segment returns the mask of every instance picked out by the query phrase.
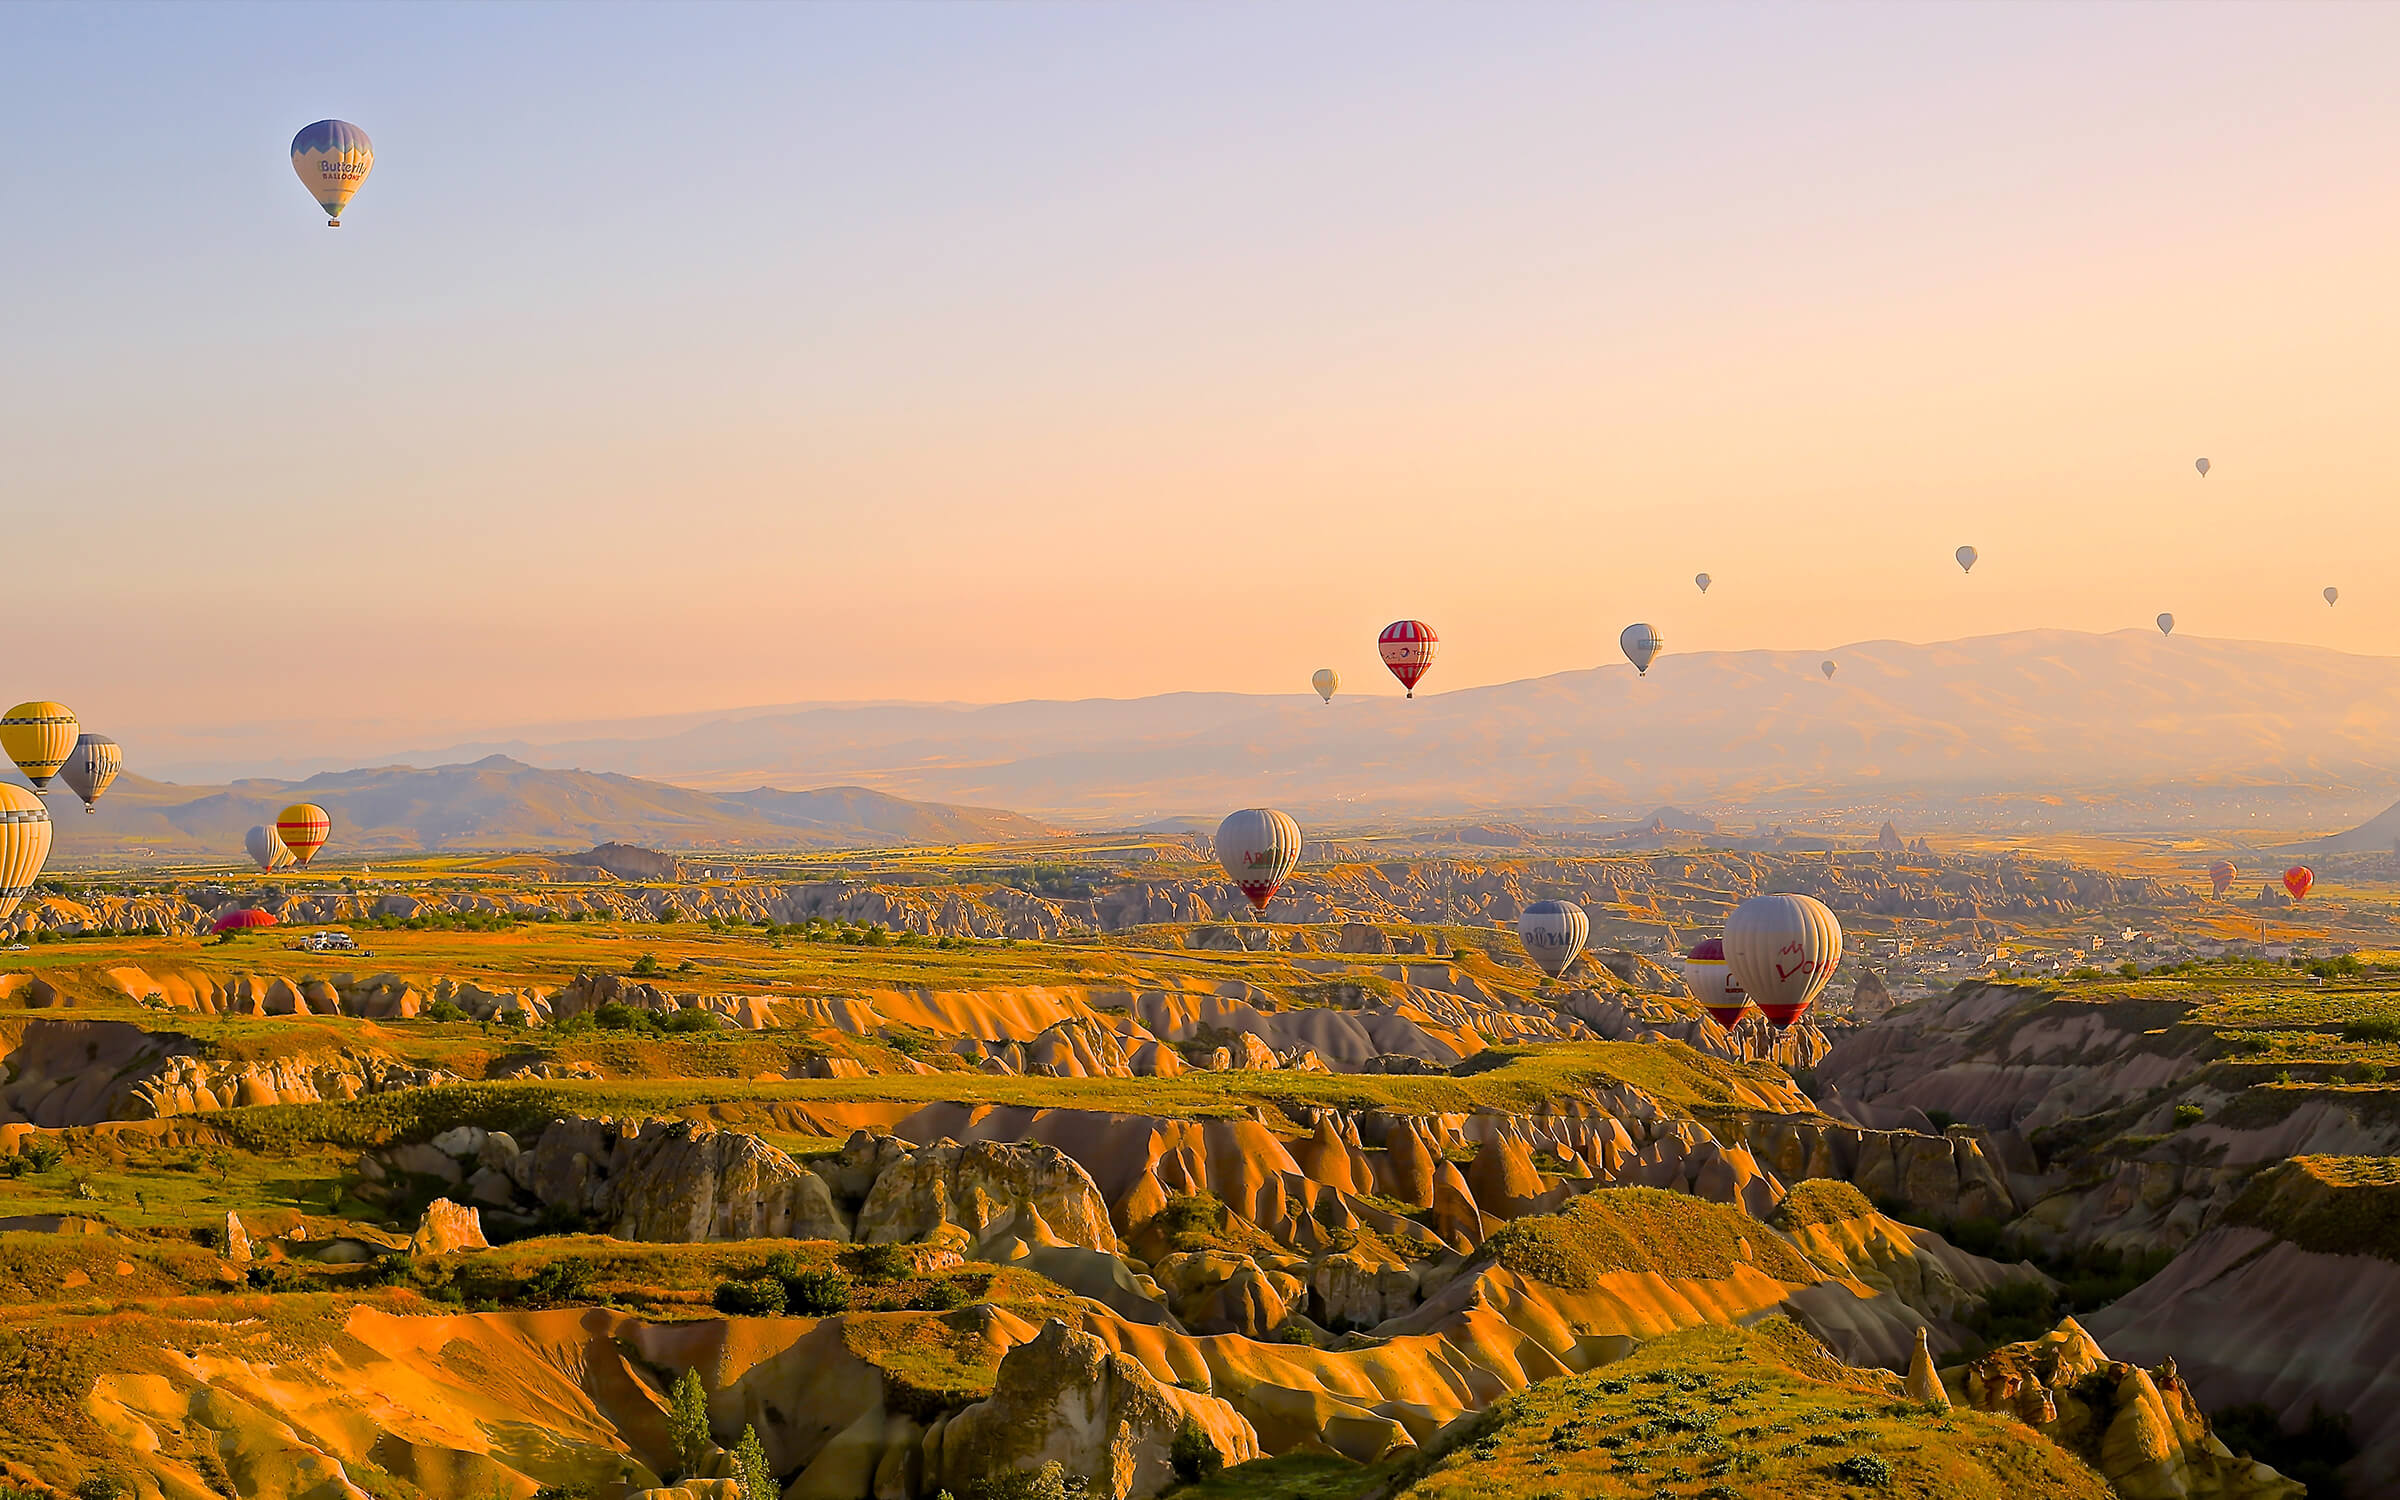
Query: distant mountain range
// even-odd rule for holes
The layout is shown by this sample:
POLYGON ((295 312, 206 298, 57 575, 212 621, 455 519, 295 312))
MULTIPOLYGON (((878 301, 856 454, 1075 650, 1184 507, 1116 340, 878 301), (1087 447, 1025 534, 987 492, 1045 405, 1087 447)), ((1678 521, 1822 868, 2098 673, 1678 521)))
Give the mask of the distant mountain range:
POLYGON ((51 796, 57 858, 72 862, 121 857, 142 848, 159 858, 211 856, 240 859, 244 832, 294 801, 314 801, 329 810, 336 832, 331 849, 344 854, 468 850, 580 850, 611 839, 674 848, 829 848, 987 842, 1040 836, 1048 826, 1013 812, 912 801, 855 786, 790 792, 765 787, 733 794, 699 791, 619 774, 538 768, 497 754, 469 763, 423 769, 395 766, 321 774, 301 781, 246 780, 219 787, 187 787, 123 775, 88 817, 65 794, 51 796))
POLYGON ((2239 818, 2250 804, 2281 824, 2359 816, 2400 792, 2400 661, 2300 646, 2125 633, 2034 631, 1926 645, 1872 641, 1827 651, 1666 654, 1643 679, 1621 664, 1404 700, 1382 681, 1323 704, 1312 695, 1173 694, 1130 700, 1033 701, 999 705, 849 705, 772 709, 554 742, 471 745, 402 759, 453 759, 499 751, 536 765, 600 767, 687 785, 726 788, 804 777, 859 783, 902 796, 1027 809, 1080 822, 1123 826, 1261 802, 1336 821, 1401 813, 1622 815, 1655 805, 1845 811, 1865 816, 1896 807, 1921 825, 1993 798, 2070 822, 2085 805, 2107 818, 2133 788, 2158 822, 2239 818))

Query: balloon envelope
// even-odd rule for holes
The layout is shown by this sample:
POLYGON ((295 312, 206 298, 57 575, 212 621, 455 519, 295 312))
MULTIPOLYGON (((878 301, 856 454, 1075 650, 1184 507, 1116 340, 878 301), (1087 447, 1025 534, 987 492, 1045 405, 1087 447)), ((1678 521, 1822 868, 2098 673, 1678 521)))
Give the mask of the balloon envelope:
POLYGON ((1793 1025, 1824 989, 1842 955, 1842 933, 1837 920, 1821 902, 1803 895, 1780 893, 1747 898, 1729 916, 1723 941, 1733 978, 1779 1031, 1793 1025))
POLYGON ((1247 807, 1226 816, 1215 835, 1215 848, 1222 868, 1256 909, 1264 909, 1282 882, 1289 877, 1299 860, 1302 838, 1297 822, 1279 810, 1247 807))
POLYGON ((345 121, 326 119, 305 126, 292 140, 291 157, 294 170, 314 199, 335 225, 373 166, 373 148, 364 130, 345 121))
POLYGON ((2338 587, 2328 586, 2322 592, 2324 598, 2329 607, 2333 606, 2338 602, 2339 592, 2338 587))
POLYGON ((1696 944, 1683 962, 1683 977, 1694 995, 1720 1027, 1729 1030, 1739 1022, 1748 1007, 1748 998, 1732 975, 1722 940, 1711 937, 1696 944))
POLYGON ((1413 699, 1413 688, 1432 665, 1438 646, 1438 637, 1430 626, 1415 620, 1401 620, 1388 625, 1379 635, 1379 654, 1389 669, 1413 699))
POLYGON ((2201 477, 2205 478, 2210 471, 2210 462, 2207 458, 2203 457, 2196 460, 2196 468, 2201 477))
POLYGON ((1710 575, 1704 572, 1695 575, 1695 582, 1700 592, 1704 594, 1708 591, 1713 580, 1710 575))
POLYGON ((2229 861, 2221 859, 2212 863, 2207 870, 2212 883, 2212 894, 2221 897, 2226 893, 2236 874, 2236 867, 2229 861))
POLYGON ((1954 555, 1963 571, 1970 573, 1979 557, 1977 549, 1972 546, 1959 546, 1954 555))
POLYGON ((221 916, 212 923, 211 931, 217 933, 253 928, 271 927, 277 924, 277 918, 270 913, 255 909, 240 909, 221 916))
POLYGON ((1330 668, 1316 670, 1312 677, 1312 685, 1324 701, 1329 702, 1339 688, 1339 675, 1330 668))
POLYGON ((60 777, 85 804, 87 813, 96 811, 94 804, 119 773, 122 763, 121 749, 114 741, 96 734, 86 733, 80 735, 60 770, 60 777))
POLYGON ((1644 623, 1636 623, 1625 628, 1620 637, 1620 646, 1626 656, 1637 668, 1637 674, 1645 675, 1648 667, 1663 648, 1663 639, 1655 627, 1644 623))
POLYGON ((62 704, 41 699, 18 704, 0 718, 0 745, 37 790, 46 789, 74 747, 80 730, 74 713, 62 704))
POLYGON ((51 846, 53 830, 45 804, 33 792, 0 782, 0 921, 11 916, 40 874, 51 846))
POLYGON ((1828 679, 1834 678, 1837 668, 1837 664, 1829 659, 1823 661, 1820 668, 1822 675, 1828 679))
POLYGON ((330 836, 330 815, 320 806, 308 802, 288 806, 277 818, 276 831, 298 865, 305 868, 330 836))
POLYGON ((2305 899, 2313 885, 2313 871, 2305 865, 2296 865, 2285 872, 2282 878, 2284 887, 2295 900, 2305 899))
POLYGON ((272 825, 258 825, 252 827, 245 836, 245 849, 251 859, 264 871, 271 871, 291 862, 291 852, 272 825))
POLYGON ((1562 974, 1581 952, 1588 937, 1589 925, 1585 912, 1573 902, 1550 900, 1533 903, 1524 909, 1518 923, 1520 938, 1528 954, 1543 971, 1554 978, 1562 974))
POLYGON ((2156 617, 2157 627, 2163 635, 2171 635, 2175 624, 2174 616, 2170 613, 2163 612, 2156 617))

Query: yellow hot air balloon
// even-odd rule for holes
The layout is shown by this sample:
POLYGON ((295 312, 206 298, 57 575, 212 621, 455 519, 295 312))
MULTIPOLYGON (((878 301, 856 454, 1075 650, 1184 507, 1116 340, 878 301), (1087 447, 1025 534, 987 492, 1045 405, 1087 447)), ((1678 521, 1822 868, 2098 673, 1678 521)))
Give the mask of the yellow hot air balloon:
POLYGON ((51 845, 53 829, 46 808, 39 797, 21 788, 0 782, 0 921, 9 918, 40 875, 51 845))
POLYGON ((62 704, 46 701, 32 701, 19 704, 0 717, 0 745, 37 790, 46 789, 72 750, 80 732, 75 713, 62 704))
POLYGON ((298 803, 285 808, 279 815, 275 827, 278 835, 291 852, 297 864, 305 868, 327 840, 330 830, 330 817, 323 808, 311 803, 298 803))

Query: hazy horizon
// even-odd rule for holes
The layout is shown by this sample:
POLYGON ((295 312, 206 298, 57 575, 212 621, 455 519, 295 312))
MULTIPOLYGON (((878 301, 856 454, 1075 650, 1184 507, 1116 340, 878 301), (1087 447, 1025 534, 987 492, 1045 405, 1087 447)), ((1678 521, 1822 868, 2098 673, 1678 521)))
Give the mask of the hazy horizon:
POLYGON ((551 10, 434 6, 289 9, 12 7, 0 14, 0 128, 31 148, 0 159, 13 219, 5 425, 20 543, 42 562, 16 613, 19 695, 67 700, 92 728, 364 722, 394 747, 521 725, 820 701, 1133 697, 1170 690, 1297 691, 1325 664, 1355 693, 1392 693, 1373 636, 1401 615, 1441 630, 1432 693, 1614 662, 1625 622, 1658 624, 1672 653, 2133 626, 2172 609, 2184 632, 2400 653, 2400 605, 2374 586, 2400 559, 2381 450, 2400 209, 2382 190, 2400 121, 2384 72, 2400 13, 2353 7, 1091 9, 1087 7, 551 10), (378 165, 339 232, 325 229, 283 160, 293 129, 334 114, 373 134, 378 165))

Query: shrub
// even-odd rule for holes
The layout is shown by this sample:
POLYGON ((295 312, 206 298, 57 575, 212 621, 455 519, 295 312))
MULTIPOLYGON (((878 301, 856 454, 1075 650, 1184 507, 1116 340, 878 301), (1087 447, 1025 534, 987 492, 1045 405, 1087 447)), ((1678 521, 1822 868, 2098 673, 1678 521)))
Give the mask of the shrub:
POLYGON ((831 1316, 847 1311, 851 1301, 851 1282, 834 1270, 802 1270, 780 1279, 786 1292, 787 1310, 795 1316, 831 1316))
POLYGON ((1833 1476, 1846 1483, 1863 1486, 1887 1487, 1893 1483, 1894 1473, 1889 1461, 1871 1452, 1852 1455, 1832 1467, 1833 1476))
POLYGON ((889 1282, 908 1276, 914 1269, 913 1260, 904 1247, 893 1244, 872 1244, 858 1247, 853 1253, 853 1263, 858 1275, 869 1282, 889 1282))
POLYGON ((436 1000, 421 1010, 419 1014, 421 1019, 439 1022, 457 1022, 469 1019, 467 1013, 447 998, 436 1000))
POLYGON ((2197 1104, 2188 1103, 2177 1105, 2173 1112, 2173 1120, 2176 1127, 2181 1128, 2197 1124, 2205 1119, 2206 1113, 2204 1108, 2197 1104))
POLYGON ((1228 1206, 1213 1195, 1201 1193, 1171 1197, 1151 1222, 1175 1250, 1190 1250, 1207 1248, 1216 1244, 1216 1238, 1231 1221, 1228 1206))
POLYGON ((921 1311, 946 1312, 964 1306, 970 1300, 964 1290, 948 1280, 930 1284, 910 1299, 908 1310, 921 1311))
POLYGON ((578 1259, 561 1259, 548 1264, 519 1284, 516 1293, 518 1300, 551 1304, 572 1304, 595 1300, 592 1291, 594 1268, 590 1262, 578 1259))
POLYGON ((1224 1458, 1216 1443, 1196 1419, 1187 1415, 1179 1427, 1171 1443, 1169 1456, 1171 1465, 1178 1479, 1186 1483, 1195 1483, 1210 1477, 1224 1467, 1224 1458))
POLYGON ((2351 1433, 2348 1414, 2313 1409, 2308 1423, 2297 1432, 2286 1433, 2275 1410, 2262 1403, 2249 1403, 2221 1409, 2210 1417, 2216 1435, 2229 1449, 2275 1468, 2286 1477, 2306 1483, 2310 1496, 2339 1495, 2343 1492, 2336 1470, 2357 1454, 2358 1445, 2351 1433))
POLYGON ((113 1475, 93 1475, 83 1480, 76 1486, 75 1493, 79 1500, 118 1500, 125 1492, 125 1484, 113 1475))
POLYGON ((631 967, 631 973, 636 976, 647 977, 658 973, 660 965, 656 954, 649 952, 645 952, 639 955, 631 967))
POLYGON ((780 1490, 754 1426, 746 1424, 742 1437, 733 1454, 735 1476, 741 1484, 744 1500, 777 1500, 780 1490))
POLYGON ((787 1296, 784 1282, 773 1277, 762 1277, 749 1281, 729 1280, 721 1282, 715 1288, 712 1301, 717 1310, 732 1316, 782 1316, 787 1309, 787 1296))
POLYGON ((2384 1016, 2358 1018, 2344 1023, 2341 1028, 2341 1040, 2351 1043, 2385 1043, 2400 1042, 2400 1019, 2384 1016))
POLYGON ((1008 1473, 981 1477, 968 1486, 968 1500, 1068 1500, 1070 1493, 1062 1464, 1052 1460, 1036 1471, 1008 1473))

